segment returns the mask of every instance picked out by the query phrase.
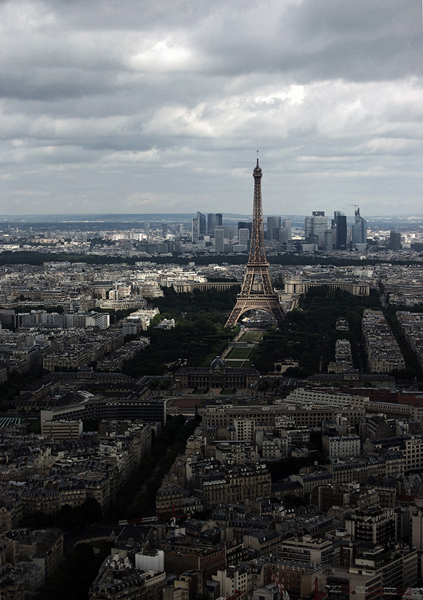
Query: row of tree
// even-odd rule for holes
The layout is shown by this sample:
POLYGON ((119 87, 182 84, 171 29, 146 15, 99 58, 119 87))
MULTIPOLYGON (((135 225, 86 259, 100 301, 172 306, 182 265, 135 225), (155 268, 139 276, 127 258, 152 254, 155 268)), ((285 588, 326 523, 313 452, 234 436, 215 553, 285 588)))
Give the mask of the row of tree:
POLYGON ((310 375, 321 371, 326 372, 329 361, 333 360, 335 343, 338 338, 346 338, 350 340, 352 348, 354 366, 358 368, 362 366, 364 358, 362 354, 361 321, 364 308, 381 309, 379 295, 375 290, 367 297, 355 296, 340 290, 332 291, 326 286, 311 288, 300 300, 299 308, 287 313, 285 320, 280 324, 279 329, 272 328, 265 333, 262 340, 250 359, 261 372, 272 371, 275 362, 289 358, 299 362, 299 369, 288 370, 287 375, 302 377, 310 375), (350 329, 349 333, 336 331, 336 320, 341 317, 345 318, 349 324, 350 329))
POLYGON ((100 521, 103 515, 101 507, 97 500, 93 498, 87 498, 81 506, 72 507, 68 505, 63 505, 57 513, 53 514, 46 514, 40 511, 35 512, 23 518, 20 523, 20 527, 27 527, 33 529, 53 528, 55 527, 67 531, 80 527, 86 526, 93 523, 100 521))
POLYGON ((223 352, 234 333, 224 328, 226 319, 236 300, 237 286, 232 289, 224 291, 209 290, 205 291, 195 290, 191 293, 177 294, 173 288, 164 288, 164 298, 155 299, 154 303, 160 310, 160 315, 154 319, 147 334, 150 338, 150 345, 133 359, 125 363, 124 372, 132 376, 150 375, 157 376, 162 375, 173 362, 175 370, 182 361, 189 366, 198 366, 210 363, 213 358, 223 352), (175 319, 176 327, 169 330, 162 330, 155 327, 163 318, 170 319, 175 319))
POLYGON ((200 422, 198 418, 185 422, 185 418, 180 415, 176 417, 169 417, 161 436, 153 442, 151 454, 145 457, 134 475, 122 489, 112 505, 109 512, 111 519, 116 520, 140 517, 153 512, 155 504, 155 495, 161 484, 164 475, 168 472, 176 457, 185 451, 186 442, 200 422))
MULTIPOLYGON (((133 265, 137 262, 153 262, 157 264, 166 264, 170 262, 174 264, 185 265, 193 261, 198 265, 210 265, 210 254, 200 254, 194 257, 187 257, 176 252, 172 253, 172 258, 168 254, 161 256, 141 256, 124 257, 84 254, 71 254, 63 252, 54 254, 54 261, 61 262, 96 264, 123 264, 133 265)), ((379 258, 368 258, 363 260, 351 253, 351 257, 345 258, 338 258, 334 256, 328 256, 324 254, 304 255, 300 253, 281 252, 279 253, 269 253, 267 258, 270 264, 303 266, 308 265, 355 266, 372 265, 388 262, 379 258)), ((6 251, 0 254, 0 265, 18 264, 40 265, 53 259, 51 254, 27 250, 19 252, 6 251)), ((213 254, 213 264, 228 264, 235 265, 248 263, 248 254, 213 254)), ((396 265, 409 264, 409 261, 397 260, 396 265)))

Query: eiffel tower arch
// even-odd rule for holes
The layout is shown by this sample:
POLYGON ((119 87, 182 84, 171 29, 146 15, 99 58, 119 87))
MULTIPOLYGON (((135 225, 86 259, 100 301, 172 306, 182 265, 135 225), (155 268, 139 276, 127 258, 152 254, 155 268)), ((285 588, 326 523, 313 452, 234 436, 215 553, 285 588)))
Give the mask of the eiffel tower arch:
POLYGON ((269 265, 266 259, 264 239, 261 187, 262 170, 259 165, 259 161, 257 157, 257 164, 253 172, 254 184, 253 219, 250 253, 246 271, 241 290, 237 297, 237 301, 226 323, 226 327, 233 327, 244 313, 251 310, 258 310, 266 312, 270 315, 274 323, 280 322, 284 317, 277 295, 274 291, 269 274, 269 265))

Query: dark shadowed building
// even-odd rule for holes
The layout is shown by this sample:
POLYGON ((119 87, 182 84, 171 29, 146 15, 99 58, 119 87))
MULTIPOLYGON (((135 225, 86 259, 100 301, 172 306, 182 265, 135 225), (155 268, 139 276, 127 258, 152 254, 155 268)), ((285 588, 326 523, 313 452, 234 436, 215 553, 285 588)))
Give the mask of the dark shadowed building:
POLYGON ((253 368, 233 368, 227 367, 225 362, 221 357, 217 357, 211 362, 210 367, 184 367, 178 370, 174 377, 180 388, 198 388, 202 389, 213 388, 244 389, 249 389, 255 386, 259 380, 260 372, 253 368))

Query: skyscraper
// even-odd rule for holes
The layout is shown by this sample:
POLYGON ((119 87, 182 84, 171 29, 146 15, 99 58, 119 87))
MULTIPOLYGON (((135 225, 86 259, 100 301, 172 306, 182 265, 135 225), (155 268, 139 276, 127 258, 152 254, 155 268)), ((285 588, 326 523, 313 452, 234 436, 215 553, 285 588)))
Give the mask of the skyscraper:
POLYGON ((206 216, 202 213, 198 211, 197 214, 199 229, 199 237, 202 238, 206 233, 206 216))
POLYGON ((292 239, 292 223, 291 219, 286 219, 282 220, 282 230, 280 236, 280 241, 287 242, 287 241, 292 239))
POLYGON ((199 219, 197 218, 193 218, 192 221, 192 228, 191 235, 192 243, 194 243, 194 244, 198 243, 199 237, 199 219))
POLYGON ((360 210, 357 205, 355 212, 355 221, 351 228, 351 243, 353 248, 355 248, 357 244, 365 244, 367 240, 367 221, 360 216, 360 210))
POLYGON ((326 251, 331 251, 333 248, 333 230, 331 229, 327 229, 324 233, 324 240, 323 249, 326 251))
POLYGON ((325 215, 324 211, 313 211, 311 217, 305 217, 305 235, 306 243, 313 243, 318 244, 319 248, 324 248, 324 243, 325 231, 327 231, 328 227, 327 219, 325 215))
POLYGON ((212 214, 214 213, 209 213, 207 216, 207 233, 212 236, 214 236, 214 231, 216 227, 218 227, 222 226, 223 219, 221 213, 212 214))
POLYGON ((332 222, 332 228, 334 231, 334 245, 336 249, 341 250, 345 250, 347 243, 347 221, 346 217, 343 213, 339 211, 334 211, 334 218, 332 222))
POLYGON ((305 219, 305 224, 304 228, 305 232, 305 239, 306 243, 309 243, 313 235, 313 217, 311 216, 306 216, 305 219))
POLYGON ((268 216, 267 219, 267 240, 278 240, 279 238, 279 231, 281 227, 281 217, 275 216, 268 216))
POLYGON ((243 229, 248 229, 250 233, 250 237, 251 237, 252 229, 252 222, 240 221, 238 223, 238 230, 243 229))
POLYGON ((313 213, 313 234, 318 237, 318 243, 320 248, 324 246, 324 239, 325 233, 328 228, 328 223, 327 219, 324 215, 324 211, 322 214, 320 211, 317 214, 313 213))
POLYGON ((223 253, 224 251, 224 236, 225 232, 224 227, 216 227, 214 231, 215 243, 215 252, 218 253, 223 253))
POLYGON ((208 234, 213 236, 214 235, 214 231, 217 225, 216 219, 216 215, 211 213, 210 212, 207 216, 207 232, 208 234))
POLYGON ((238 243, 241 245, 248 246, 250 235, 249 229, 244 228, 246 229, 239 229, 238 232, 238 243))
POLYGON ((389 248, 392 250, 397 251, 401 249, 401 232, 391 231, 390 232, 389 248))

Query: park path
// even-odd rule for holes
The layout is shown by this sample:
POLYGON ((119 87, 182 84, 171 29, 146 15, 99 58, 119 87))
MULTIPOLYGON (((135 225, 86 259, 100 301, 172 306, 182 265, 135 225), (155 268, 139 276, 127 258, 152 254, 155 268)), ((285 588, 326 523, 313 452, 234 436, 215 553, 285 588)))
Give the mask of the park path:
POLYGON ((226 348, 223 352, 221 356, 222 360, 223 359, 227 356, 234 346, 235 343, 244 335, 244 331, 241 330, 233 340, 228 341, 228 344, 226 348))
MULTIPOLYGON (((237 342, 239 342, 246 332, 245 330, 241 330, 234 339, 228 342, 228 346, 227 347, 223 352, 221 356, 222 359, 225 359, 231 351, 233 349, 237 347, 237 342)), ((259 339, 255 340, 258 342, 261 338, 263 334, 262 334, 259 339)))

